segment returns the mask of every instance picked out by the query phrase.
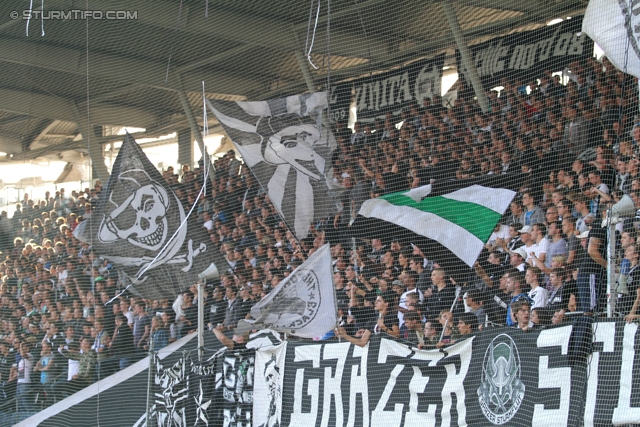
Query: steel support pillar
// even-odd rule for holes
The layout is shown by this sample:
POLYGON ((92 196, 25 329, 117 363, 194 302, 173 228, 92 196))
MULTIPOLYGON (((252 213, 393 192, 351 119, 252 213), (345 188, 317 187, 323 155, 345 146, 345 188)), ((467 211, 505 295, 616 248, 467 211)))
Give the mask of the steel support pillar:
POLYGON ((441 2, 447 20, 455 41, 460 51, 462 63, 466 71, 466 76, 469 80, 477 97, 481 109, 485 114, 489 109, 489 105, 488 100, 472 58, 468 47, 465 40, 452 2, 446 1, 441 2))

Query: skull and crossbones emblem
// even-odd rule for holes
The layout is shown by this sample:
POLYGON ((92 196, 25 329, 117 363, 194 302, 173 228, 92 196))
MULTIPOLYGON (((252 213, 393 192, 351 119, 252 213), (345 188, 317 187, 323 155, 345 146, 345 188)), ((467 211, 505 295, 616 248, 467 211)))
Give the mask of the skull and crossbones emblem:
POLYGON ((120 176, 121 180, 129 180, 129 185, 138 186, 136 190, 119 205, 112 200, 117 206, 109 215, 105 216, 100 227, 99 238, 103 243, 113 243, 119 239, 126 240, 131 244, 146 250, 155 251, 161 248, 166 239, 168 231, 168 224, 166 214, 170 204, 170 198, 165 189, 159 184, 147 177, 150 182, 142 186, 134 177, 120 176))

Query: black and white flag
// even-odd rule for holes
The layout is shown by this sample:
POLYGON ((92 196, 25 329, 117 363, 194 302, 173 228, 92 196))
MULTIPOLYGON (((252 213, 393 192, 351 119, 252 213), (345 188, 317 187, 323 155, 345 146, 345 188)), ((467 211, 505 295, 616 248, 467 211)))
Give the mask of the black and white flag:
POLYGON ((156 354, 154 363, 156 367, 154 382, 155 386, 155 414, 158 427, 187 427, 187 405, 189 390, 189 377, 187 372, 185 359, 181 358, 172 366, 167 368, 163 367, 156 354))
POLYGON ((327 106, 326 93, 315 93, 266 101, 248 102, 235 102, 207 100, 207 104, 222 125, 225 131, 260 184, 267 192, 271 201, 285 222, 299 240, 306 237, 311 223, 338 212, 333 190, 335 185, 331 178, 331 156, 336 147, 336 141, 332 132, 323 125, 322 115, 327 106))
POLYGON ((216 414, 221 414, 210 419, 211 425, 226 427, 248 427, 252 425, 253 394, 255 359, 255 351, 246 349, 238 351, 224 351, 217 360, 215 386, 216 391, 221 391, 221 398, 217 402, 216 414))
POLYGON ((215 388, 216 361, 203 363, 191 361, 189 372, 189 395, 187 405, 187 417, 188 425, 199 427, 216 425, 213 421, 216 403, 215 388))
POLYGON ((582 22, 582 31, 588 35, 600 46, 611 63, 620 70, 640 78, 640 20, 638 4, 634 1, 612 0, 590 0, 582 22))
POLYGON ((208 268, 212 262, 217 266, 228 265, 217 248, 211 246, 204 228, 195 223, 195 216, 188 215, 179 199, 131 136, 127 133, 116 159, 108 183, 103 189, 93 214, 76 228, 73 235, 81 241, 89 243, 98 254, 107 259, 126 275, 132 284, 132 292, 149 299, 173 298, 198 280, 198 275, 208 268))
POLYGON ((276 345, 262 346, 255 354, 255 379, 254 392, 253 425, 257 427, 275 427, 280 425, 282 410, 282 395, 287 343, 286 342, 276 345))
POLYGON ((253 320, 240 320, 235 332, 241 334, 254 329, 268 329, 293 335, 304 338, 318 339, 336 326, 337 313, 332 276, 332 263, 329 244, 325 244, 287 277, 283 280, 263 299, 251 308, 250 314, 253 320))

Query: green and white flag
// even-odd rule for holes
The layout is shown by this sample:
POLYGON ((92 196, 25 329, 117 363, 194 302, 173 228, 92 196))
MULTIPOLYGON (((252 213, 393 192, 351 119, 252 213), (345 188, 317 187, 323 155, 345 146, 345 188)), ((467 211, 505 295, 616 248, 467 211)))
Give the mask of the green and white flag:
POLYGON ((417 245, 427 258, 445 267, 449 271, 461 268, 466 270, 473 265, 492 232, 511 202, 517 192, 504 188, 492 188, 463 181, 447 181, 446 185, 438 184, 429 185, 403 192, 389 194, 376 199, 370 199, 363 204, 353 225, 357 234, 380 238, 384 240, 401 239, 407 244, 417 245))

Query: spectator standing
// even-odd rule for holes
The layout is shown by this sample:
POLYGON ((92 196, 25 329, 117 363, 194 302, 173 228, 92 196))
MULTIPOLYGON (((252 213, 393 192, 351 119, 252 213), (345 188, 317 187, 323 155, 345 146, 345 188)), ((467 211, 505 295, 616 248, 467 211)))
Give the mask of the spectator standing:
POLYGON ((66 382, 57 382, 53 385, 52 389, 55 397, 65 397, 74 393, 90 385, 95 379, 96 353, 91 350, 91 339, 86 337, 80 341, 80 353, 67 350, 61 349, 58 350, 64 357, 78 362, 78 368, 77 373, 71 375, 71 378, 66 382))
POLYGON ((225 318, 222 326, 223 330, 232 331, 236 327, 237 323, 240 319, 239 315, 241 311, 239 308, 239 301, 237 297, 237 290, 235 286, 231 285, 226 288, 225 294, 227 300, 227 304, 225 314, 225 318))
POLYGON ((588 138, 589 127, 582 115, 574 104, 569 104, 565 106, 563 114, 568 120, 565 126, 563 141, 565 146, 574 154, 577 155, 586 149, 589 143, 588 138))
POLYGON ((409 270, 402 273, 399 277, 405 291, 401 296, 399 301, 398 310, 398 323, 401 327, 404 323, 404 314, 408 312, 407 297, 410 294, 414 293, 418 295, 419 302, 421 305, 424 301, 424 297, 421 291, 416 288, 417 273, 409 270))
POLYGON ((404 323, 400 329, 400 337, 407 341, 412 345, 424 344, 423 326, 418 312, 414 311, 410 311, 405 314, 404 319, 404 323))
POLYGON ((224 299, 224 289, 219 286, 215 286, 212 291, 212 300, 209 306, 210 308, 208 323, 214 327, 224 322, 225 317, 226 303, 224 299))
POLYGON ((525 282, 531 289, 528 293, 528 295, 533 301, 531 308, 535 308, 540 307, 542 308, 546 307, 548 299, 548 294, 546 289, 540 286, 540 282, 542 275, 541 270, 537 267, 530 267, 525 274, 525 282))
POLYGON ((605 256, 606 250, 607 233, 605 229, 595 222, 588 234, 587 253, 583 258, 579 268, 577 283, 579 298, 579 309, 587 313, 591 313, 599 307, 598 298, 602 296, 601 289, 605 280, 605 276, 607 265, 605 256))
POLYGON ((153 316, 151 323, 150 344, 145 346, 145 350, 150 349, 157 352, 168 345, 168 335, 163 321, 160 316, 153 316))
POLYGON ((575 229, 576 222, 574 216, 568 216, 562 219, 562 233, 566 236, 567 248, 567 254, 566 265, 571 266, 578 263, 578 260, 583 250, 578 241, 576 234, 576 227, 575 229))
POLYGON ((559 221, 552 221, 547 228, 548 232, 548 248, 544 262, 544 266, 549 269, 551 265, 553 257, 559 255, 568 256, 568 246, 566 240, 562 236, 562 223, 559 221))
POLYGON ((525 209, 526 209, 522 215, 521 219, 521 223, 526 226, 532 226, 538 223, 544 223, 545 219, 544 211, 536 204, 536 200, 532 192, 524 192, 522 198, 522 202, 525 209))
POLYGON ((523 331, 526 331, 530 329, 530 307, 529 303, 525 300, 518 300, 511 304, 510 308, 513 310, 515 321, 512 326, 513 326, 523 331))
POLYGON ((31 353, 31 346, 27 341, 25 341, 20 344, 20 359, 17 365, 17 370, 18 374, 16 394, 18 412, 29 412, 33 411, 32 394, 32 374, 34 366, 34 359, 31 353))
POLYGON ((144 308, 144 302, 139 301, 134 304, 134 311, 133 340, 134 346, 138 353, 138 358, 144 357, 144 347, 150 335, 150 320, 144 308))
POLYGON ((170 308, 165 308, 161 316, 168 334, 168 342, 169 344, 174 342, 181 338, 178 328, 175 322, 175 312, 170 308))
POLYGON ((112 339, 108 346, 113 353, 114 365, 117 364, 118 368, 122 370, 129 366, 130 362, 135 358, 137 352, 134 343, 133 333, 127 322, 127 318, 121 314, 117 314, 115 317, 116 328, 112 339))
POLYGON ((132 328, 134 323, 134 313, 130 310, 130 306, 129 301, 125 298, 123 298, 120 302, 120 306, 122 314, 127 318, 127 323, 130 328, 132 328))
POLYGON ((51 350, 51 345, 47 342, 43 342, 41 348, 40 358, 35 367, 34 368, 34 372, 40 372, 40 383, 47 394, 51 394, 51 387, 54 381, 55 367, 55 360, 54 355, 51 350))
POLYGON ((194 294, 189 291, 183 293, 182 304, 182 309, 183 313, 179 321, 182 325, 180 332, 181 335, 197 330, 198 312, 198 308, 193 304, 194 294))
POLYGON ((431 280, 435 288, 431 297, 427 300, 428 314, 430 319, 434 319, 444 310, 450 310, 455 298, 455 286, 448 286, 446 279, 446 273, 444 269, 440 268, 436 268, 432 271, 431 280))
POLYGON ((515 271, 510 271, 506 283, 507 287, 506 288, 507 292, 511 295, 511 300, 507 312, 506 322, 507 326, 512 326, 516 324, 516 320, 511 309, 511 305, 518 300, 524 298, 528 301, 530 300, 529 296, 525 293, 523 293, 522 289, 524 280, 522 273, 515 271))
POLYGON ((430 273, 423 268, 424 258, 413 256, 409 262, 409 266, 411 270, 417 273, 418 279, 416 284, 416 288, 424 294, 428 287, 430 289, 430 273))
POLYGON ((15 360, 10 352, 8 343, 4 341, 0 341, 0 400, 12 400, 15 393, 15 379, 12 380, 12 357, 14 362, 15 360))
POLYGON ((547 254, 549 246, 549 241, 546 237, 546 226, 542 223, 537 223, 533 225, 531 232, 531 237, 534 243, 532 247, 527 249, 528 251, 528 257, 527 261, 530 265, 537 266, 538 264, 544 265, 547 258, 547 254))
POLYGON ((635 273, 638 267, 638 250, 635 244, 630 244, 625 250, 624 256, 628 263, 628 270, 626 276, 627 279, 625 283, 626 287, 626 293, 620 295, 619 311, 625 315, 625 319, 628 323, 640 317, 638 316, 640 304, 640 277, 637 278, 635 273))
POLYGON ((593 187, 589 191, 589 197, 591 197, 589 208, 590 212, 597 218, 600 216, 601 204, 604 202, 611 201, 611 197, 609 196, 610 190, 608 186, 602 180, 601 172, 597 169, 589 172, 588 176, 589 180, 593 187))
POLYGON ((486 297, 485 293, 478 289, 471 289, 466 293, 466 297, 465 301, 470 313, 475 314, 478 320, 478 325, 482 325, 486 324, 487 316, 484 309, 484 304, 486 297))
POLYGON ((96 358, 97 370, 98 378, 103 378, 108 376, 104 374, 108 371, 102 369, 102 362, 107 359, 108 353, 108 346, 110 339, 109 335, 104 328, 103 320, 96 319, 94 323, 94 327, 96 332, 93 344, 91 348, 96 354, 96 358))

